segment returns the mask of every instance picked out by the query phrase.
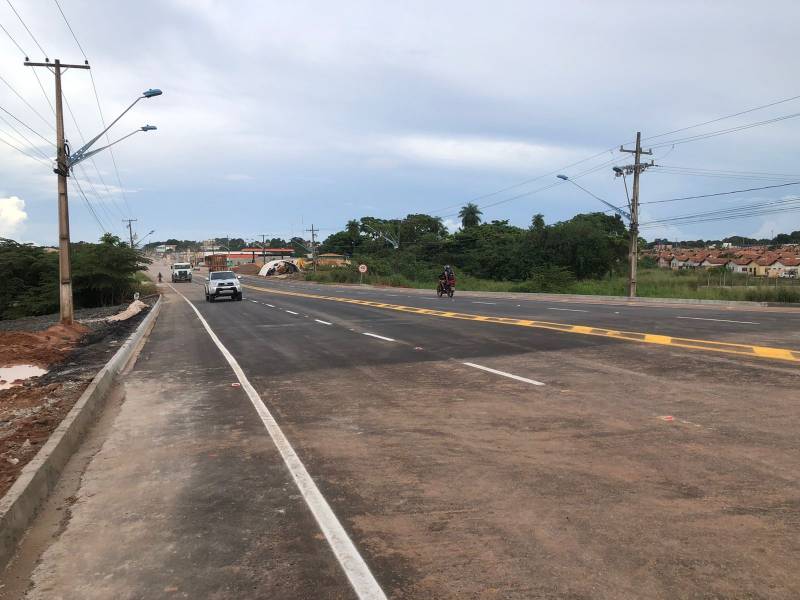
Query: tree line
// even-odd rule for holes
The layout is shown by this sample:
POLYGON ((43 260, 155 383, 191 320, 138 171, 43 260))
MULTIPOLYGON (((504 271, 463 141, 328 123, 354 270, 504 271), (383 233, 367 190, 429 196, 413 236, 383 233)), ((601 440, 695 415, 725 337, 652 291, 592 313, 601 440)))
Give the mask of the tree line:
POLYGON ((577 215, 569 220, 546 224, 541 214, 534 215, 528 228, 511 225, 506 219, 482 222, 480 209, 475 204, 467 204, 460 212, 462 228, 449 233, 441 218, 423 214, 410 214, 401 219, 384 219, 369 217, 349 221, 344 229, 329 236, 322 243, 319 251, 352 255, 355 262, 366 261, 374 274, 387 275, 397 273, 412 280, 431 279, 446 264, 476 278, 510 281, 552 282, 554 287, 564 286, 576 279, 596 278, 624 270, 628 247, 627 228, 619 217, 597 212, 577 215))
MULTIPOLYGON (((150 261, 139 252, 131 248, 118 237, 107 233, 96 243, 79 242, 71 244, 72 278, 74 300, 76 309, 119 304, 130 299, 137 284, 135 274, 146 269, 150 261)), ((59 308, 58 277, 58 253, 50 251, 46 248, 21 243, 0 237, 0 280, 4 283, 0 288, 0 320, 55 313, 59 308)))

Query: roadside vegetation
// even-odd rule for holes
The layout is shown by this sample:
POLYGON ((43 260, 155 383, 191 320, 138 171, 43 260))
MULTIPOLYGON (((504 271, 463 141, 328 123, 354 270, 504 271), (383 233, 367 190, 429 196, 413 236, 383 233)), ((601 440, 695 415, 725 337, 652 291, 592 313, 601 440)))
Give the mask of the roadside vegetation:
MULTIPOLYGON (((150 289, 137 275, 151 262, 139 252, 130 248, 116 236, 105 234, 98 243, 76 243, 71 246, 74 300, 76 308, 88 308, 118 304, 131 299, 135 291, 146 292, 150 289)), ((28 244, 22 244, 9 239, 0 238, 0 309, 0 320, 56 313, 59 307, 58 288, 58 253, 28 244)))
MULTIPOLYGON (((357 264, 365 263, 369 269, 362 281, 368 284, 433 289, 444 264, 451 264, 457 271, 457 289, 476 291, 526 292, 622 296, 627 294, 627 229, 619 217, 599 213, 579 214, 569 220, 547 225, 541 215, 535 215, 528 228, 515 227, 504 221, 481 223, 479 207, 467 205, 461 210, 462 229, 450 234, 440 219, 423 214, 409 215, 404 219, 384 220, 369 217, 350 221, 345 229, 327 237, 319 251, 353 256, 349 266, 323 267, 305 274, 306 279, 324 283, 357 283, 362 280, 357 264)), ((758 279, 721 270, 673 271, 656 268, 651 258, 641 262, 638 280, 638 295, 648 297, 787 302, 800 302, 800 286, 793 280, 758 279)))

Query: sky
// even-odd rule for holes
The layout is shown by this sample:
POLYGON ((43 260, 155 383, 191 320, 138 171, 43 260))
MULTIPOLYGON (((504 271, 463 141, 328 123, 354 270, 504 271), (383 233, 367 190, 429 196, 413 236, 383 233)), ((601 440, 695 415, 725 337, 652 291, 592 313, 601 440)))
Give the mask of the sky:
MULTIPOLYGON (((672 140, 800 112, 800 99, 665 137, 653 136, 799 95, 796 31, 800 6, 792 1, 771 0, 768 7, 749 1, 495 1, 307 2, 176 0, 59 1, 90 63, 106 123, 118 116, 145 88, 162 88, 163 96, 140 101, 111 131, 111 141, 149 123, 159 129, 136 135, 81 165, 70 179, 70 211, 72 240, 96 240, 104 230, 127 236, 122 219, 133 218, 136 235, 149 240, 304 236, 313 223, 325 237, 360 216, 394 218, 420 212, 441 216, 452 231, 458 226, 457 209, 470 200, 482 206, 485 220, 504 219, 524 227, 537 212, 549 223, 606 207, 590 195, 554 175, 563 171, 592 193, 616 205, 626 204, 625 189, 610 167, 630 163, 631 155, 617 151, 640 131, 657 165, 641 175, 641 202, 800 181, 800 166, 796 165, 800 117, 673 147, 672 140), (714 176, 681 173, 673 167, 715 170, 714 176), (740 172, 782 174, 746 178, 740 172)), ((49 245, 57 242, 57 181, 47 160, 37 161, 0 142, 0 236, 49 245)), ((40 69, 44 94, 13 41, 0 29, 0 75, 30 104, 30 108, 0 80, 0 105, 43 137, 38 137, 0 110, 0 138, 36 156, 53 156, 52 74, 40 69), (27 136, 28 145, 7 123, 27 136)), ((759 237, 800 229, 800 210, 737 220, 645 228, 644 238, 716 239, 735 234, 759 237)), ((52 0, 10 0, 50 59, 81 63, 84 57, 52 0)), ((67 113, 66 134, 74 150, 103 129, 88 71, 72 69, 64 75, 64 92, 81 133, 67 113)), ((800 185, 642 207, 641 222, 800 195, 800 185)), ((0 3, 0 22, 33 61, 45 58, 7 3, 0 3)))

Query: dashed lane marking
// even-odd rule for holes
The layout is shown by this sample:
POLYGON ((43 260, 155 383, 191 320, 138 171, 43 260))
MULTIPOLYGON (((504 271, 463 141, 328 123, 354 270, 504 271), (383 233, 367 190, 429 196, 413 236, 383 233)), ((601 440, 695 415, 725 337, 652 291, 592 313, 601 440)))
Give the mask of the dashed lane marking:
POLYGON ((296 315, 300 314, 294 311, 289 310, 285 310, 285 312, 291 314, 296 315))
POLYGON ((275 306, 271 304, 265 303, 266 306, 273 308, 275 308, 275 306))
MULTIPOLYGON (((800 350, 795 350, 729 342, 723 342, 608 329, 604 328, 515 318, 452 312, 428 308, 422 308, 347 297, 336 297, 253 286, 244 286, 264 293, 291 296, 360 305, 408 313, 440 317, 550 330, 568 333, 613 338, 619 340, 730 354, 800 363, 800 350)), ((435 301, 439 298, 429 298, 435 301)))
POLYGON ((519 381, 538 386, 546 385, 544 383, 509 373, 473 363, 465 362, 461 364, 498 375, 510 378, 519 381))
POLYGON ((588 313, 590 311, 581 309, 557 308, 553 307, 548 307, 547 310, 561 311, 576 312, 588 313))
POLYGON ((362 334, 366 336, 368 336, 386 341, 393 342, 397 341, 395 339, 379 335, 367 332, 363 332, 362 334))
POLYGON ((315 321, 321 324, 330 326, 333 324, 331 323, 323 320, 317 319, 315 319, 315 321))
POLYGON ((387 600, 386 596, 352 541, 280 427, 234 357, 222 343, 195 305, 173 287, 174 291, 185 300, 193 310, 203 326, 234 372, 240 384, 250 400, 282 458, 296 485, 313 515, 359 600, 387 600))
POLYGON ((684 316, 675 317, 679 319, 694 320, 708 321, 721 322, 742 324, 761 325, 758 322, 742 321, 725 319, 709 318, 692 317, 684 316))
POLYGON ((477 301, 473 301, 472 304, 494 305, 498 304, 495 302, 489 302, 477 301))

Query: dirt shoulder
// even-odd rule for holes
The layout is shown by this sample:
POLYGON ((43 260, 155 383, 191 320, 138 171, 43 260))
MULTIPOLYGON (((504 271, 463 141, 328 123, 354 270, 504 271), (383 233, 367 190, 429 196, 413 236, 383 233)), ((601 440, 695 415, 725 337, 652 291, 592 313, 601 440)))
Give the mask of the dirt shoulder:
POLYGON ((47 373, 7 389, 0 389, 0 497, 10 488, 23 468, 46 441, 75 403, 97 373, 106 363, 149 311, 144 310, 126 320, 114 321, 105 318, 125 310, 126 306, 101 309, 83 315, 87 322, 68 327, 50 324, 58 315, 4 322, 0 335, 0 367, 24 364, 33 365, 48 369, 47 373))

